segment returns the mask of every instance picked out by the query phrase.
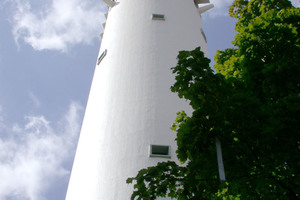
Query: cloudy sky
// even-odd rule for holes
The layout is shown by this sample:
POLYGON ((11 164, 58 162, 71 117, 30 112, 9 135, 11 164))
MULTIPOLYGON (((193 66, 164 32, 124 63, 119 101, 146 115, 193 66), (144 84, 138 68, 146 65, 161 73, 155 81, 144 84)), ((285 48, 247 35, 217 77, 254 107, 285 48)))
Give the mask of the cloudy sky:
MULTIPOLYGON (((106 8, 103 2, 98 0, 1 0, 0 5, 0 200, 64 200, 80 128, 99 48, 101 41, 99 36, 102 30, 106 8)), ((207 36, 210 56, 212 59, 216 50, 230 47, 234 36, 234 22, 227 14, 228 7, 233 0, 210 0, 215 4, 215 8, 203 16, 204 28, 207 36)), ((299 6, 299 0, 294 0, 294 4, 299 6)))

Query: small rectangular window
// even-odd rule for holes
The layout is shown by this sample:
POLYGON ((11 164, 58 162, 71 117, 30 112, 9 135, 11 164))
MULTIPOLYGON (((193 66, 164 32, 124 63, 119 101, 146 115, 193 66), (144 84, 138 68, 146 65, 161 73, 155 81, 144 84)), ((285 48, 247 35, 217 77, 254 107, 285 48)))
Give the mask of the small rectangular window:
POLYGON ((205 34, 202 28, 200 29, 201 31, 201 33, 206 43, 207 43, 207 39, 205 34))
POLYGON ((165 16, 162 14, 152 14, 152 20, 165 20, 165 16))
POLYGON ((98 59, 97 65, 101 64, 100 63, 106 55, 107 54, 107 50, 105 49, 103 53, 102 53, 98 59))
POLYGON ((149 156, 152 157, 160 157, 171 158, 170 151, 170 146, 158 145, 150 145, 150 152, 149 156))

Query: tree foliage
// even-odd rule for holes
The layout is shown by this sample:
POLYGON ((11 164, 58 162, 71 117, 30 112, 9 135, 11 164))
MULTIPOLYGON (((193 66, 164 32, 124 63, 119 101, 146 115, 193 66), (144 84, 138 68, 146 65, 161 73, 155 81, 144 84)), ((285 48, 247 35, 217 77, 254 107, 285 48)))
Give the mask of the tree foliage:
POLYGON ((189 100, 194 111, 192 116, 188 116, 183 112, 179 112, 176 120, 172 127, 177 133, 176 141, 178 146, 177 157, 184 165, 182 166, 170 161, 140 171, 136 177, 128 179, 128 183, 134 183, 135 190, 131 198, 149 200, 167 196, 180 200, 223 199, 300 199, 300 185, 300 74, 300 39, 299 35, 300 27, 300 8, 294 8, 288 0, 235 0, 230 8, 230 15, 238 20, 236 27, 237 34, 234 41, 235 48, 218 51, 215 57, 216 62, 215 66, 216 74, 209 66, 209 60, 204 56, 199 47, 192 51, 181 51, 178 56, 178 65, 172 69, 176 77, 176 83, 170 89, 180 97, 189 100), (223 157, 226 175, 226 182, 221 184, 218 178, 218 171, 215 142, 218 137, 222 143, 223 157))

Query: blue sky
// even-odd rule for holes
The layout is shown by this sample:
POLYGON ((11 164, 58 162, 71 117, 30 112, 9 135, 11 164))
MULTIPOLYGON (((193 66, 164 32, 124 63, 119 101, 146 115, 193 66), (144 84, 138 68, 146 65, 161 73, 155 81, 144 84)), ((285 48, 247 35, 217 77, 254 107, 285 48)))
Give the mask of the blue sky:
MULTIPOLYGON (((102 1, 96 0, 1 0, 0 5, 0 154, 0 200, 63 200, 65 195, 85 107, 101 40, 99 35, 102 31, 101 24, 105 21, 104 14, 107 9, 102 1)), ((227 16, 228 7, 233 0, 210 0, 216 7, 203 15, 204 28, 207 38, 210 57, 213 58, 216 50, 230 47, 234 36, 234 20, 227 16)), ((294 5, 299 6, 299 0, 294 0, 294 5)))

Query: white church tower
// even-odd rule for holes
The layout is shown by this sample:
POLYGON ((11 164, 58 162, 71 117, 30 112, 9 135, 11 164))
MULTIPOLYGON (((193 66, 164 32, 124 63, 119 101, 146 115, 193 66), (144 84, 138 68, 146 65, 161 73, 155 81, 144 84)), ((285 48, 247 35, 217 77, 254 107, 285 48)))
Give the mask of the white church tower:
POLYGON ((159 162, 170 160, 177 161, 175 153, 176 149, 175 134, 170 128, 176 117, 176 112, 188 109, 188 103, 181 99, 169 89, 175 80, 170 68, 176 66, 178 52, 182 50, 192 50, 199 46, 207 54, 206 40, 201 23, 201 14, 214 6, 207 0, 103 0, 109 7, 105 29, 97 62, 82 127, 67 193, 66 200, 129 200, 134 186, 126 184, 126 178, 135 176, 140 169, 155 165, 159 162))

